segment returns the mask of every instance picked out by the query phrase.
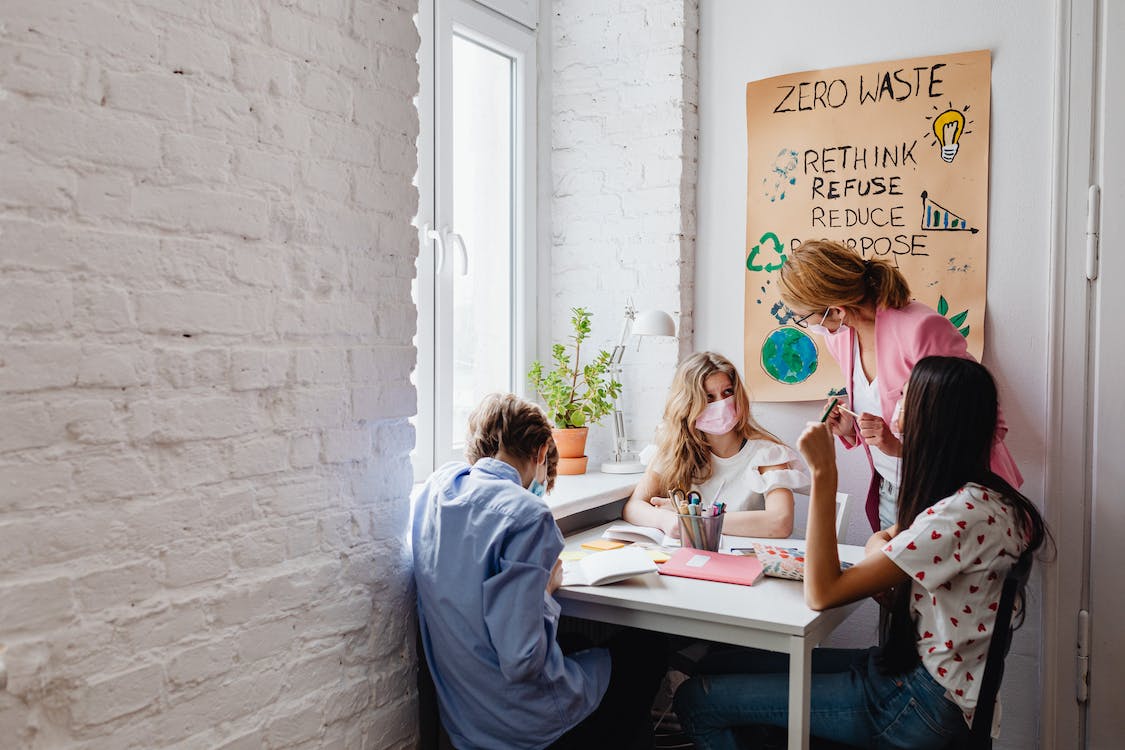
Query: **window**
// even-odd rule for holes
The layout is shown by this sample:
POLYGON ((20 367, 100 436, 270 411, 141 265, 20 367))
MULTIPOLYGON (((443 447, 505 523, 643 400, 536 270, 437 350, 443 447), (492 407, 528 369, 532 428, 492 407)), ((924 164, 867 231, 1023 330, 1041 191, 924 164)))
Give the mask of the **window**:
MULTIPOLYGON (((494 391, 523 391, 526 367, 534 353, 535 315, 535 142, 535 32, 511 17, 471 0, 429 0, 418 12, 422 32, 419 153, 420 229, 422 239, 414 291, 418 306, 417 445, 413 458, 417 480, 442 463, 462 457, 467 416, 484 394, 494 391)), ((527 6, 511 0, 489 0, 489 5, 528 23, 527 6)))

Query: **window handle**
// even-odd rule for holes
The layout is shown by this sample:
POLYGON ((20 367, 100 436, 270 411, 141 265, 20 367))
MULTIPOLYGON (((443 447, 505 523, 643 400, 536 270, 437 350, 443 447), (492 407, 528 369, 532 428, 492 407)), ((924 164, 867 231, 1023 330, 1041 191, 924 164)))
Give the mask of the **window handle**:
POLYGON ((445 259, 444 231, 440 231, 430 228, 429 223, 424 223, 422 227, 423 235, 426 241, 434 240, 436 249, 436 258, 434 271, 435 275, 439 275, 443 270, 445 259))
POLYGON ((466 244, 460 234, 455 232, 449 231, 448 238, 460 249, 461 267, 460 276, 467 276, 469 271, 469 258, 466 244))

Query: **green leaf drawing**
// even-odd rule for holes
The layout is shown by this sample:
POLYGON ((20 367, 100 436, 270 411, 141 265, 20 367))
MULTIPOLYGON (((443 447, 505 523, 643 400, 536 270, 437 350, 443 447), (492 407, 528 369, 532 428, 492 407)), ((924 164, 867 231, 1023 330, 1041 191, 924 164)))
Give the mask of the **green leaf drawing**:
POLYGON ((968 337, 970 330, 970 328, 971 327, 967 326, 959 330, 962 336, 967 338, 967 335, 968 337))
POLYGON ((940 315, 945 316, 948 312, 949 307, 947 301, 942 294, 939 298, 938 304, 937 311, 940 315))
POLYGON ((968 314, 968 309, 962 312, 955 315, 950 318, 950 322, 956 327, 960 327, 964 323, 966 318, 968 314))

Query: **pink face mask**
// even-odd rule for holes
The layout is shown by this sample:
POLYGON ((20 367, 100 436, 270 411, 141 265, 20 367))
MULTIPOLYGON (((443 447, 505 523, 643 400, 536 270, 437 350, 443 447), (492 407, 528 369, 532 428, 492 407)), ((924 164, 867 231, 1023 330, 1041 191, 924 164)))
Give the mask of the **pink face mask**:
POLYGON ((734 398, 732 396, 721 400, 708 404, 695 422, 696 428, 707 434, 720 435, 730 432, 738 422, 738 416, 734 398))

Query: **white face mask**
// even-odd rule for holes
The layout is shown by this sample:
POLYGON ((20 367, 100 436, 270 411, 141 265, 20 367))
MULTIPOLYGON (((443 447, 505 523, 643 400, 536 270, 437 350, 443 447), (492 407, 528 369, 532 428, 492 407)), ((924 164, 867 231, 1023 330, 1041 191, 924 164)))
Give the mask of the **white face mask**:
POLYGON ((731 396, 724 399, 708 404, 697 419, 695 425, 702 432, 712 435, 722 435, 731 431, 738 421, 738 416, 734 398, 731 396))
POLYGON ((842 321, 835 331, 831 331, 823 325, 832 307, 827 307, 821 319, 820 323, 814 325, 810 325, 808 329, 812 332, 824 337, 831 337, 837 335, 849 327, 842 321))

